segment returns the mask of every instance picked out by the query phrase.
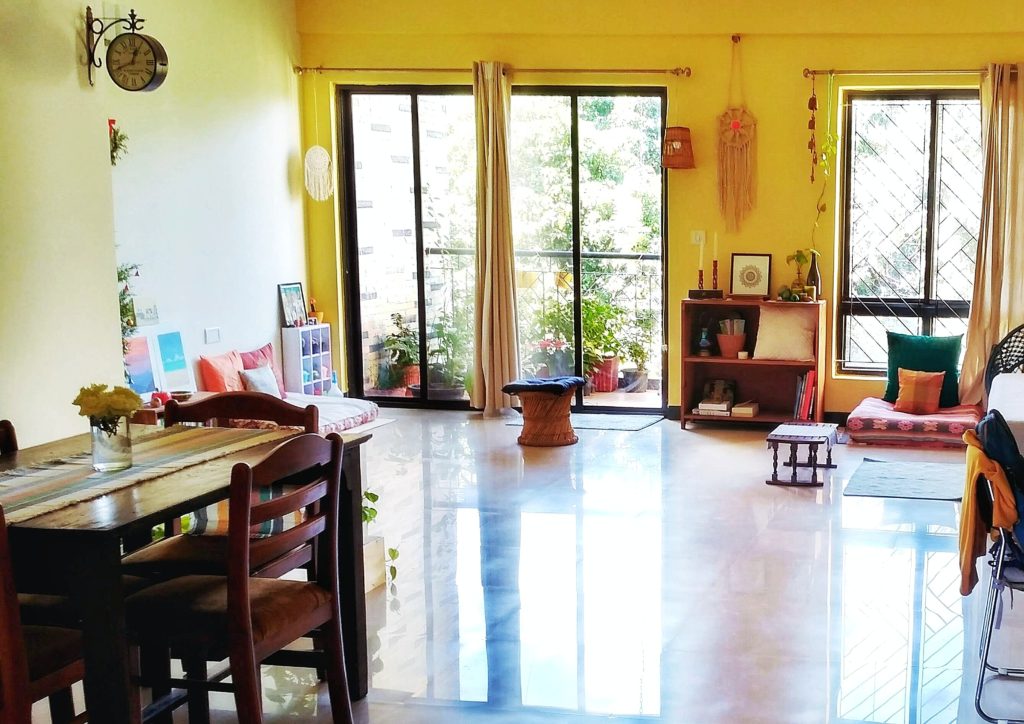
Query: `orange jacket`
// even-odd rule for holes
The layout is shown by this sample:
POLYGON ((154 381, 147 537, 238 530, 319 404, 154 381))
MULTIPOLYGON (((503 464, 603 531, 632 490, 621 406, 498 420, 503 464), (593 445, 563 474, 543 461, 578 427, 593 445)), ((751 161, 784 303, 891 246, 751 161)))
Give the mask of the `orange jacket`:
POLYGON ((962 501, 959 540, 961 579, 960 593, 965 596, 970 594, 977 582, 976 559, 986 555, 987 539, 986 534, 990 527, 1009 529, 1018 521, 1018 515, 1012 490, 1002 467, 986 455, 978 438, 973 429, 964 433, 963 438, 968 447, 966 455, 967 473, 962 501), (991 483, 993 494, 992 521, 984 520, 977 503, 976 494, 978 477, 984 477, 991 483))

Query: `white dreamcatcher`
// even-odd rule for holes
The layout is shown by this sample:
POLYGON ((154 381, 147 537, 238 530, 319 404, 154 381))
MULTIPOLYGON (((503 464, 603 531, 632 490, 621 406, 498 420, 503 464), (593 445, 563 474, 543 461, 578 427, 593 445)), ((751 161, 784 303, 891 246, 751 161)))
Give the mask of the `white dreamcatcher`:
POLYGON ((720 210, 730 231, 736 231, 756 203, 756 119, 746 108, 743 100, 744 96, 738 59, 740 37, 734 34, 733 40, 728 99, 730 106, 719 118, 718 186, 720 210), (739 85, 740 103, 733 106, 733 86, 736 76, 740 76, 739 85))
POLYGON ((319 144, 319 136, 318 119, 319 111, 317 103, 316 78, 315 75, 313 80, 314 90, 314 100, 315 136, 317 144, 308 149, 304 157, 304 171, 305 187, 310 197, 317 201, 325 201, 333 196, 334 189, 333 165, 329 151, 319 144))

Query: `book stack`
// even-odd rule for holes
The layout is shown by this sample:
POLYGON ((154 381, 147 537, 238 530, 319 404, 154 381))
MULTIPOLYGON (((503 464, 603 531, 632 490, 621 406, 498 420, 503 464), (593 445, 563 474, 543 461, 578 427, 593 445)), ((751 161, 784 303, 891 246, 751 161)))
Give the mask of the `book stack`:
POLYGON ((812 420, 814 416, 816 399, 816 371, 812 369, 806 373, 797 378, 797 382, 796 397, 793 410, 793 420, 807 421, 812 420))
POLYGON ((712 417, 729 417, 731 414, 732 404, 731 400, 716 400, 708 398, 698 403, 698 406, 692 410, 693 414, 712 417))

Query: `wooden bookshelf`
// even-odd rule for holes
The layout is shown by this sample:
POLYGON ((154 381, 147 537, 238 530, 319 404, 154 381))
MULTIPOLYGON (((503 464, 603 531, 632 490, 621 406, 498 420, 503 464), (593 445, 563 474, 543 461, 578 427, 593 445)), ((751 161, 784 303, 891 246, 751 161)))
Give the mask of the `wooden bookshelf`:
POLYGON ((685 429, 686 423, 694 421, 721 423, 765 423, 776 424, 792 420, 798 378, 812 368, 816 371, 815 395, 813 421, 822 422, 824 413, 825 345, 825 302, 786 302, 739 299, 718 299, 696 300, 684 299, 681 304, 681 426, 685 429), (775 360, 753 359, 761 310, 767 307, 785 309, 787 313, 808 315, 813 318, 815 358, 808 360, 775 360), (691 413, 702 397, 704 382, 713 379, 730 379, 736 382, 736 402, 753 399, 760 405, 759 415, 752 417, 736 417, 702 416, 691 413), (750 359, 724 358, 720 356, 715 335, 718 328, 717 321, 738 314, 745 320, 746 341, 743 349, 749 353, 750 359), (697 355, 701 325, 706 323, 711 327, 712 356, 697 355))

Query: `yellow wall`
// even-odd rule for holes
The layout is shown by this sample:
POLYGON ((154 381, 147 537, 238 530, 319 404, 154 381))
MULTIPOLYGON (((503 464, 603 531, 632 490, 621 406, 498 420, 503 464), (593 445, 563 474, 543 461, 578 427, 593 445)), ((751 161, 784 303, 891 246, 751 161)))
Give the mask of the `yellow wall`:
MULTIPOLYGON (((164 256, 147 270, 167 277, 209 310, 217 301, 205 289, 251 273, 259 282, 236 287, 237 305, 229 307, 235 320, 246 315, 245 297, 254 299, 268 335, 276 330, 275 274, 297 275, 304 269, 298 150, 297 83, 290 71, 297 44, 293 3, 279 0, 151 1, 137 9, 147 20, 145 31, 164 41, 171 60, 168 81, 153 93, 128 94, 115 88, 102 69, 93 88, 86 81, 82 40, 85 3, 74 0, 4 0, 0 5, 0 172, 0 417, 14 420, 23 447, 87 430, 71 402, 81 385, 92 382, 122 383, 115 265, 115 224, 137 244, 143 236, 164 248, 164 256), (106 118, 117 117, 129 133, 129 155, 119 170, 132 187, 128 195, 145 203, 115 217, 106 118), (252 253, 252 238, 259 240, 259 255, 252 253), (234 249, 235 259, 225 259, 226 249, 234 249)), ((98 12, 114 3, 92 2, 98 12)), ((199 327, 204 320, 195 314, 190 321, 199 327)))
MULTIPOLYGON (((692 66, 693 77, 593 75, 513 75, 513 84, 667 85, 669 121, 692 128, 697 169, 669 172, 668 289, 670 404, 679 404, 679 301, 696 281, 696 250, 688 242, 690 229, 718 230, 723 271, 733 252, 769 252, 773 254, 772 290, 793 279, 784 256, 809 243, 820 186, 810 184, 806 106, 811 84, 801 76, 802 68, 980 68, 989 62, 1018 60, 1024 53, 1024 13, 1005 16, 989 5, 943 0, 923 7, 880 2, 844 3, 835 0, 819 3, 813 14, 795 0, 769 3, 715 2, 678 3, 665 0, 640 6, 606 0, 585 4, 530 1, 484 7, 466 0, 444 3, 341 4, 324 0, 299 0, 297 7, 304 66, 466 67, 465 74, 380 74, 328 72, 316 77, 318 103, 314 109, 308 83, 304 95, 304 127, 307 143, 313 119, 319 120, 321 140, 332 121, 330 86, 341 83, 469 83, 472 60, 495 59, 520 67, 626 68, 692 66), (716 205, 716 118, 726 107, 731 44, 730 32, 744 33, 741 45, 746 103, 758 120, 758 206, 739 233, 726 233, 716 205)), ((334 269, 321 267, 337 258, 335 206, 323 203, 307 218, 312 284, 318 298, 327 298, 336 288, 334 269)), ((849 411, 863 396, 882 392, 878 379, 829 378, 826 387, 826 410, 849 411)), ((829 207, 818 236, 827 300, 834 298, 835 242, 834 193, 830 193, 829 207)), ((861 85, 895 84, 899 79, 849 78, 861 85)), ((819 97, 824 97, 824 79, 818 84, 819 97)), ((917 84, 944 79, 915 79, 917 84)), ((945 79, 963 84, 964 77, 945 79)))

